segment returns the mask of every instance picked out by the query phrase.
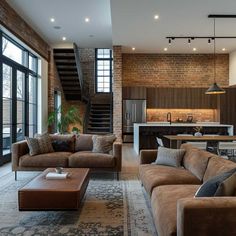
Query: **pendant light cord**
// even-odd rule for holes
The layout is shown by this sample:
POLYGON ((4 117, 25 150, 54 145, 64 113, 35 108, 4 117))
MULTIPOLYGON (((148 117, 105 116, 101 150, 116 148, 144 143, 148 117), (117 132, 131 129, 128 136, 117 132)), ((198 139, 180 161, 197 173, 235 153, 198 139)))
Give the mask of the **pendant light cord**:
POLYGON ((214 83, 216 83, 216 45, 215 30, 215 17, 214 19, 214 83))

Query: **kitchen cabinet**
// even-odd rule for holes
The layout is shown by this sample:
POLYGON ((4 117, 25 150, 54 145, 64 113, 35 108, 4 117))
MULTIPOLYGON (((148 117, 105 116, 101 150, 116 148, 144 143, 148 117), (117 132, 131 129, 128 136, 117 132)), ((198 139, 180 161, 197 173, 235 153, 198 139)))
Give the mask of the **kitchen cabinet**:
POLYGON ((122 92, 122 96, 123 100, 132 99, 146 99, 146 87, 123 87, 122 92))
POLYGON ((217 96, 213 96, 207 95, 205 94, 206 88, 147 88, 147 108, 167 108, 190 109, 216 109, 217 107, 217 96))

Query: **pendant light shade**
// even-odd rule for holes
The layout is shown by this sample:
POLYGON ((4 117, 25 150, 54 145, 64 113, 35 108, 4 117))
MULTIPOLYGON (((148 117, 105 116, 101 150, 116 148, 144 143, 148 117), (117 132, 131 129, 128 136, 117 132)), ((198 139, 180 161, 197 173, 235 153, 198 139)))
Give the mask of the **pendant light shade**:
POLYGON ((214 19, 214 82, 205 93, 206 94, 211 95, 220 94, 224 94, 225 92, 225 90, 219 87, 216 82, 216 45, 215 30, 215 17, 214 19))
POLYGON ((210 94, 208 95, 215 94, 224 94, 225 92, 225 90, 219 87, 216 82, 214 82, 205 93, 206 94, 210 94))

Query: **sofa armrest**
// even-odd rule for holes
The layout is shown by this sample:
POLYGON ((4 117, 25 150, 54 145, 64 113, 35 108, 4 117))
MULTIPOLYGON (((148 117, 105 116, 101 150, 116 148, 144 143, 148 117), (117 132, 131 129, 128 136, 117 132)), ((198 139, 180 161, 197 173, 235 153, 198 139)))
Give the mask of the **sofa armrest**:
POLYGON ((209 235, 223 235, 225 236, 236 235, 236 216, 236 197, 212 197, 208 198, 185 198, 178 200, 177 207, 177 236, 185 236, 192 235, 190 236, 209 235))
POLYGON ((113 156, 115 157, 116 161, 116 169, 117 171, 121 171, 122 165, 122 144, 118 142, 115 142, 113 145, 113 156))
POLYGON ((141 150, 140 153, 140 164, 149 164, 155 161, 157 157, 157 150, 153 150, 149 149, 151 150, 141 150))
POLYGON ((15 143, 12 144, 12 170, 15 171, 16 171, 18 166, 19 166, 19 161, 20 157, 28 153, 29 153, 29 149, 26 141, 24 141, 26 140, 15 143))

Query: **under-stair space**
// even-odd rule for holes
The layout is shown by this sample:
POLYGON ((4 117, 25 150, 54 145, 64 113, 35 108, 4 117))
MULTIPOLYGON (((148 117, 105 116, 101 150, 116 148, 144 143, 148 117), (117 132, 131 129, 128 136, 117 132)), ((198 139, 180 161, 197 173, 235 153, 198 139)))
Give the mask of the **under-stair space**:
POLYGON ((79 75, 76 62, 76 57, 75 52, 73 48, 69 49, 65 49, 61 48, 62 49, 55 49, 53 50, 54 54, 54 58, 59 76, 66 100, 81 100, 81 88, 80 84, 79 75))
POLYGON ((107 134, 111 132, 111 118, 112 120, 111 113, 111 108, 110 104, 100 104, 92 103, 89 115, 89 120, 88 124, 87 133, 100 134, 107 134))

